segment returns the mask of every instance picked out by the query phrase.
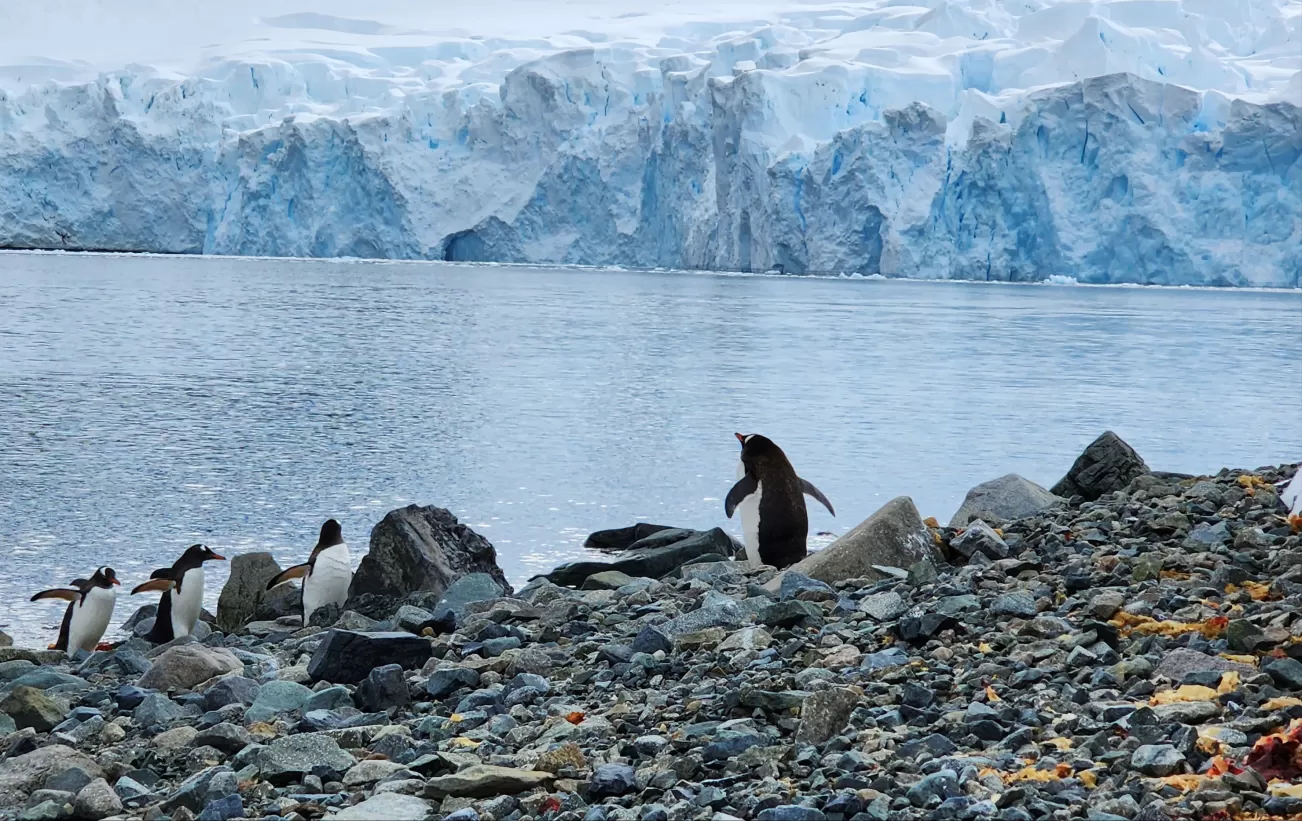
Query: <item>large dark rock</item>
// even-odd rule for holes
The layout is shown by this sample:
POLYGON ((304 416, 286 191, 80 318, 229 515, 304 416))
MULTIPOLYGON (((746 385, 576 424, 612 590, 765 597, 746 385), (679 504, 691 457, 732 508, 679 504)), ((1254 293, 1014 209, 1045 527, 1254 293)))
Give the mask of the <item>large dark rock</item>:
POLYGON ((281 616, 301 612, 301 592, 298 586, 290 584, 281 585, 266 591, 266 583, 283 570, 268 551, 235 555, 231 560, 230 577, 222 589, 218 599, 217 626, 226 633, 235 633, 252 620, 273 620, 281 616))
POLYGON ((672 530, 672 527, 640 522, 628 527, 598 531, 591 534, 584 543, 584 547, 605 550, 618 551, 627 549, 637 542, 653 534, 663 531, 672 530))
POLYGON ((404 632, 362 633, 336 629, 328 632, 315 651, 308 665, 308 674, 313 680, 355 684, 364 680, 374 668, 388 664, 397 664, 406 669, 419 668, 432 656, 431 643, 425 638, 404 632))
POLYGON ((555 584, 573 587, 580 586, 589 576, 606 571, 619 571, 631 577, 661 578, 694 559, 711 554, 732 555, 736 549, 736 545, 728 534, 718 527, 708 531, 682 531, 686 536, 666 544, 657 544, 657 533, 635 543, 621 559, 610 563, 583 561, 564 564, 542 577, 555 584))
POLYGON ((350 598, 364 594, 378 594, 401 597, 419 590, 441 594, 459 577, 472 573, 487 573, 508 593, 513 592, 496 560, 496 551, 489 541, 458 521, 448 510, 432 506, 423 507, 412 505, 389 512, 372 530, 368 553, 361 561, 350 588, 350 598))
POLYGON ((1063 478, 1050 489, 1053 494, 1066 498, 1078 495, 1089 501, 1094 501, 1105 494, 1125 489, 1129 483, 1150 470, 1138 453, 1113 432, 1106 431, 1087 447, 1063 478))

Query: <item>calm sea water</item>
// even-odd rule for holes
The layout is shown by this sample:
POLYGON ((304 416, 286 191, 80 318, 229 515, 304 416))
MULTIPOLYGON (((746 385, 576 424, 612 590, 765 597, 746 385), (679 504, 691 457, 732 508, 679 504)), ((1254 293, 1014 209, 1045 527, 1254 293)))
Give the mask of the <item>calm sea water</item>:
MULTIPOLYGON (((494 542, 507 575, 517 582, 577 555, 588 531, 642 521, 740 531, 721 509, 739 454, 733 431, 765 433, 782 445, 799 471, 829 495, 840 515, 811 506, 812 529, 843 533, 895 495, 910 494, 924 514, 947 520, 970 485, 1013 471, 1049 486, 1102 429, 1116 429, 1156 468, 1196 473, 1298 460, 1302 447, 1302 294, 1265 292, 960 284, 406 264, 0 253, 0 623, 26 645, 53 641, 60 606, 25 601, 35 591, 112 564, 129 588, 198 540, 227 555, 270 549, 284 565, 304 559, 324 518, 339 517, 358 558, 373 526, 388 509, 414 502, 444 505, 494 542)), ((224 564, 209 575, 210 607, 225 576, 224 564)), ((122 601, 119 619, 144 601, 122 601)))

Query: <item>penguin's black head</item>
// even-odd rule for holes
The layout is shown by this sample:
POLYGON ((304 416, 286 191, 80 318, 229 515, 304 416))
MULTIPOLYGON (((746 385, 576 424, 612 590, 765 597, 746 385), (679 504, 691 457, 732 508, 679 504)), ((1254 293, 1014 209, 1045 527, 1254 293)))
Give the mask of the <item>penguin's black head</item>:
POLYGON ((98 587, 107 588, 120 584, 115 572, 112 567, 104 566, 97 569, 90 579, 91 584, 98 587))
POLYGON ((319 544, 324 547, 328 547, 344 543, 341 526, 337 520, 329 519, 321 527, 319 538, 319 544))
POLYGON ((765 467, 786 463, 786 457, 782 450, 771 440, 759 434, 748 434, 734 433, 741 444, 741 461, 746 468, 753 471, 765 467))
POLYGON ((188 568, 197 567, 203 563, 209 561, 224 561, 225 557, 218 554, 205 545, 200 544, 196 544, 189 547, 182 556, 177 564, 188 568))

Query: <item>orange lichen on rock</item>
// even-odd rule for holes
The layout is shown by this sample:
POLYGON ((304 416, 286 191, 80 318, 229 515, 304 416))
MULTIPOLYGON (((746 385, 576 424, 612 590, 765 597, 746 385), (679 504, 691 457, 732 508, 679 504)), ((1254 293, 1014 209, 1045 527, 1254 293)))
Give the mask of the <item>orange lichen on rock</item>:
POLYGON ((1249 581, 1246 581, 1239 585, 1232 583, 1225 584, 1225 594, 1235 594, 1241 590, 1247 592, 1254 601, 1264 601, 1271 598, 1271 594, 1270 585, 1262 583, 1249 581))
POLYGON ((1291 708, 1292 707, 1302 706, 1302 700, 1296 697, 1286 696, 1281 696, 1269 700, 1261 705, 1262 711, 1271 711, 1291 708))
POLYGON ((1013 772, 1007 772, 986 768, 979 771, 979 776, 997 775, 1005 784, 1010 784, 1023 781, 1038 782, 1047 782, 1056 781, 1073 776, 1073 769, 1068 763, 1059 763, 1052 769, 1038 769, 1032 765, 1013 772))
POLYGON ((1218 694, 1216 690, 1202 685, 1184 685, 1174 689, 1162 691, 1157 693, 1151 697, 1149 703, 1154 706, 1185 702, 1198 702, 1215 700, 1218 694))
POLYGON ((1209 639, 1218 637, 1224 632, 1230 620, 1224 616, 1215 616, 1200 622, 1189 623, 1174 621, 1160 621, 1146 616, 1142 616, 1120 611, 1109 624, 1117 628, 1124 635, 1160 635, 1172 637, 1190 633, 1198 633, 1209 639))
POLYGON ((575 725, 582 723, 585 718, 585 713, 578 711, 574 711, 567 714, 565 717, 568 722, 575 725))

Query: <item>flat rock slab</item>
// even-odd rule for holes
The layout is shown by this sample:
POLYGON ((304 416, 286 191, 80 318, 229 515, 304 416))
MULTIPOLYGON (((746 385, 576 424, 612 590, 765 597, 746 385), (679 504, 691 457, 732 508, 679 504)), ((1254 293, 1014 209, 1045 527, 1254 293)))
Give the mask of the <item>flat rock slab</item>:
POLYGON ((431 805, 422 799, 412 796, 395 793, 381 793, 365 800, 358 804, 344 809, 330 818, 340 821, 424 821, 431 813, 431 805))
POLYGON ((226 648, 210 648, 197 644, 187 644, 169 648, 156 658, 150 668, 138 681, 138 687, 162 691, 177 690, 187 690, 207 680, 227 673, 244 670, 244 664, 226 648))
POLYGON ((331 630, 317 648, 308 664, 307 673, 313 680, 355 684, 365 679, 373 668, 389 664, 398 664, 405 669, 419 668, 433 655, 429 639, 403 632, 356 632, 344 630, 331 630))
POLYGON ((514 795, 534 788, 552 780, 554 776, 549 772, 526 770, 489 765, 473 765, 455 773, 430 779, 426 784, 425 791, 426 796, 441 798, 447 796, 470 798, 483 798, 501 795, 514 795))
MULTIPOLYGON (((810 555, 786 570, 829 584, 846 579, 859 578, 878 580, 890 577, 874 566, 909 568, 922 561, 935 562, 939 560, 933 539, 910 498, 902 496, 890 501, 866 520, 822 550, 810 555)), ((775 594, 781 589, 783 573, 763 586, 775 594)))

